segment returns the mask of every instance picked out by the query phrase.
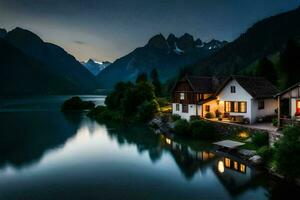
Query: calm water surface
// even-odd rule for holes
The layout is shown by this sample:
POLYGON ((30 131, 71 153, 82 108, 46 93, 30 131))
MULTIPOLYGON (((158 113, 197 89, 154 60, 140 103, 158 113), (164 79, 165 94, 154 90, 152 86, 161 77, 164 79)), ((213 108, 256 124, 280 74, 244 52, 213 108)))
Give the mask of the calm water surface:
MULTIPOLYGON (((299 194, 299 190, 264 175, 236 158, 214 151, 210 145, 197 142, 172 139, 159 135, 155 135, 145 127, 122 127, 110 124, 100 124, 87 118, 84 113, 74 113, 64 114, 59 111, 60 104, 69 96, 51 96, 49 97, 35 97, 18 99, 2 98, 0 102, 0 199, 36 200, 45 199, 133 199, 236 199, 241 200, 276 199, 282 199, 288 195, 299 194)), ((98 104, 103 104, 104 96, 82 96, 83 99, 94 101, 98 104)))

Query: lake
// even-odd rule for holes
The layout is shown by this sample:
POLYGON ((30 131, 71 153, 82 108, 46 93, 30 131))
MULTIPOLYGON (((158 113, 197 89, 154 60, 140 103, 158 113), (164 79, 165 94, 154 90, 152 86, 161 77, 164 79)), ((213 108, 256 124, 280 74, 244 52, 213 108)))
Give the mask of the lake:
MULTIPOLYGON (((14 99, 10 98, 1 98, 0 105, 0 200, 6 200, 15 199, 19 200, 68 199, 144 199, 234 199, 241 200, 256 199, 281 199, 294 194, 299 195, 299 189, 276 180, 238 159, 214 150, 211 145, 203 142, 179 139, 172 139, 162 135, 156 135, 145 126, 122 126, 114 124, 101 124, 86 117, 86 113, 74 112, 66 114, 60 112, 60 104, 71 96, 45 96, 14 99)), ((91 100, 101 106, 104 102, 104 96, 81 96, 85 100, 91 100)))

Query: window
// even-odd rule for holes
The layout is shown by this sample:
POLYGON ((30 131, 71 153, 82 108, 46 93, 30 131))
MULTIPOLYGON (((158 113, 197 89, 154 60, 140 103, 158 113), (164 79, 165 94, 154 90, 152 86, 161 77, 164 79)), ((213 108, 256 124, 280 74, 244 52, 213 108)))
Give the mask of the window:
POLYGON ((205 107, 205 111, 208 112, 210 112, 210 105, 206 105, 205 107))
POLYGON ((246 172, 246 168, 244 164, 240 164, 240 170, 243 174, 244 173, 246 172))
POLYGON ((231 164, 230 165, 231 160, 229 158, 225 158, 225 167, 230 168, 231 164))
POLYGON ((185 96, 184 93, 180 93, 180 100, 184 100, 185 96))
POLYGON ((243 113, 246 113, 247 111, 247 104, 246 102, 230 101, 226 101, 225 104, 225 112, 243 113))
POLYGON ((231 86, 231 93, 236 93, 236 87, 235 86, 231 86))
POLYGON ((180 104, 176 104, 176 111, 179 111, 180 109, 180 104))
POLYGON ((260 110, 264 109, 265 105, 264 103, 266 103, 262 100, 260 101, 258 101, 258 109, 260 110))
POLYGON ((182 112, 184 113, 188 113, 188 105, 187 104, 183 104, 182 107, 182 112))

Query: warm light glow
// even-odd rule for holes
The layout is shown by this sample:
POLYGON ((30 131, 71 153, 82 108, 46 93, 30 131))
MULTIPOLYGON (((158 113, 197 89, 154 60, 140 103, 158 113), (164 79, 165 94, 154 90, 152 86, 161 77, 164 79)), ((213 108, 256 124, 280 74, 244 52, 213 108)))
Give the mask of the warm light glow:
POLYGON ((229 158, 225 158, 225 166, 228 168, 230 168, 230 159, 229 158))
POLYGON ((239 133, 239 137, 242 138, 248 138, 249 137, 249 133, 246 131, 242 131, 239 133))
POLYGON ((234 163, 234 169, 238 170, 238 164, 235 160, 234 163))
POLYGON ((171 144, 171 139, 167 138, 165 139, 167 140, 165 140, 167 144, 171 144))
POLYGON ((202 157, 204 161, 208 159, 209 157, 209 153, 208 153, 204 151, 202 154, 202 157))
POLYGON ((244 173, 245 173, 246 168, 244 164, 240 164, 240 171, 244 173))
POLYGON ((224 171, 224 165, 223 161, 219 161, 218 164, 218 171, 221 173, 225 172, 224 171))

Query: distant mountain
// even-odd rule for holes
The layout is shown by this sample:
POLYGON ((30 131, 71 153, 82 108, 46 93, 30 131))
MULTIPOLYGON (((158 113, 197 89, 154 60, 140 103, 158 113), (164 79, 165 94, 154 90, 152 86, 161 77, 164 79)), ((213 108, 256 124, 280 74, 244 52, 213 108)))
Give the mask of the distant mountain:
POLYGON ((89 70, 93 75, 97 76, 100 72, 111 64, 111 63, 107 61, 101 62, 92 60, 94 59, 89 59, 89 60, 85 62, 81 62, 81 64, 89 70))
MULTIPOLYGON (((72 56, 59 46, 45 42, 35 34, 27 30, 16 28, 6 33, 3 38, 6 42, 6 46, 9 44, 15 48, 9 57, 11 58, 11 66, 7 60, 4 66, 1 65, 1 68, 14 68, 16 75, 20 70, 24 70, 27 66, 28 70, 27 74, 33 74, 35 79, 40 80, 38 84, 32 87, 37 87, 44 86, 43 90, 41 89, 36 90, 36 92, 40 93, 93 93, 97 88, 97 83, 95 77, 72 56), (52 88, 42 81, 45 79, 39 79, 39 74, 43 78, 45 73, 51 75, 56 86, 52 88), (26 57, 27 62, 21 65, 15 64, 21 59, 17 56, 22 56, 23 60, 26 57), (34 69, 28 65, 32 62, 39 64, 34 64, 34 69), (18 53, 15 53, 15 49, 19 49, 18 53), (60 83, 60 85, 56 84, 60 83)), ((24 83, 24 85, 31 85, 31 83, 24 74, 19 76, 19 81, 24 83)), ((12 80, 16 77, 6 77, 7 81, 12 80)), ((25 87, 23 91, 27 91, 25 87)), ((3 52, 6 49, 2 49, 3 52)), ((4 33, 5 31, 0 31, 4 33)))
POLYGON ((77 92, 78 90, 77 86, 67 79, 54 73, 50 71, 48 66, 34 58, 31 57, 25 54, 20 50, 9 43, 0 37, 0 96, 7 95, 18 95, 41 94, 49 94, 62 93, 66 91, 73 92, 77 92))
POLYGON ((4 29, 1 29, 0 27, 0 38, 4 38, 7 33, 8 32, 4 29))
POLYGON ((229 43, 219 51, 204 59, 200 59, 194 64, 189 66, 190 73, 195 74, 207 75, 216 74, 235 74, 240 72, 259 59, 266 56, 279 52, 283 50, 288 40, 298 36, 300 36, 300 8, 274 16, 267 18, 256 23, 243 34, 234 41, 229 43))
POLYGON ((111 89, 116 82, 121 81, 133 81, 140 72, 150 72, 153 68, 157 68, 160 77, 162 81, 167 80, 177 74, 180 67, 193 63, 200 59, 200 60, 214 53, 224 46, 228 42, 213 40, 206 43, 201 41, 200 39, 194 40, 193 36, 187 33, 178 38, 175 35, 171 34, 166 38, 161 34, 156 35, 150 39, 144 47, 139 47, 127 55, 118 59, 108 67, 103 70, 97 77, 101 85, 102 86, 107 89, 111 89))

